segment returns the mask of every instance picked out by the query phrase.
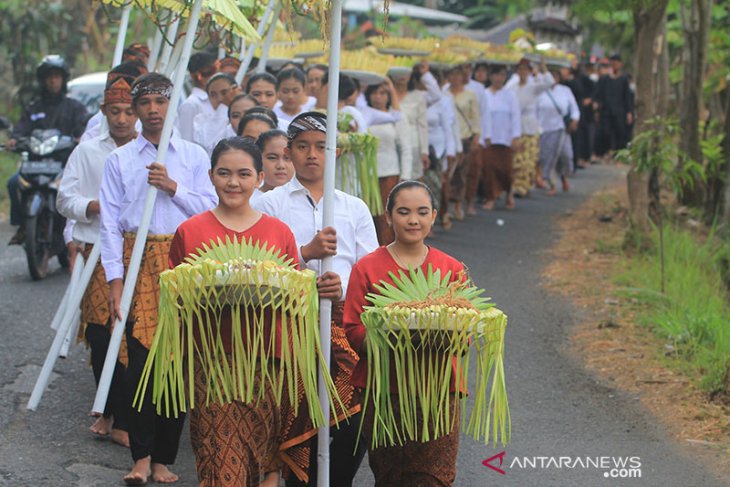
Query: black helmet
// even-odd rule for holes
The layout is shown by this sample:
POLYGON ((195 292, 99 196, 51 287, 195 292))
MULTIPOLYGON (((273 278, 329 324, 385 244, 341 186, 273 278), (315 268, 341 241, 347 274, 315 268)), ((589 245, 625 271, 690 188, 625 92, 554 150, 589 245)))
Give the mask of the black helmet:
POLYGON ((36 75, 38 82, 42 85, 47 74, 52 70, 57 70, 61 71, 64 79, 64 83, 68 80, 70 73, 67 64, 62 56, 56 54, 52 54, 44 57, 38 65, 36 69, 36 75))

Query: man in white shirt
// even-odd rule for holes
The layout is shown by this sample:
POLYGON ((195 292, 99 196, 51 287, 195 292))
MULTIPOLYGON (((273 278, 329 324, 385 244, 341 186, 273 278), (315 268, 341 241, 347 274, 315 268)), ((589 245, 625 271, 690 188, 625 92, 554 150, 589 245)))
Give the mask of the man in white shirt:
POLYGON ((180 137, 188 141, 193 141, 194 133, 193 121, 198 113, 203 113, 213 115, 215 111, 208 98, 208 95, 205 89, 208 81, 217 71, 216 64, 216 58, 211 54, 204 52, 199 52, 192 55, 188 63, 188 69, 193 86, 191 93, 178 109, 176 124, 180 137))
POLYGON ((571 139, 568 134, 574 132, 580 119, 580 112, 575 98, 571 90, 566 86, 559 84, 559 70, 555 69, 553 73, 555 80, 553 87, 541 94, 538 98, 536 104, 536 115, 542 129, 539 146, 539 158, 543 180, 550 186, 548 195, 554 195, 556 191, 551 176, 553 170, 557 171, 561 179, 563 191, 568 191, 571 187, 566 177, 572 172, 573 158, 573 151, 571 139))
MULTIPOLYGON (((57 198, 58 211, 70 221, 74 221, 71 237, 75 246, 80 246, 86 260, 89 256, 93 244, 98 240, 100 215, 99 192, 106 159, 113 150, 127 143, 135 137, 137 117, 132 108, 129 79, 121 76, 107 83, 101 110, 107 120, 108 131, 77 146, 71 154, 65 167, 57 198)), ((97 386, 101 375, 110 339, 111 318, 107 304, 109 289, 101 263, 97 261, 92 278, 85 292, 81 305, 82 332, 91 350, 91 364, 97 386)), ((90 429, 93 433, 103 436, 110 435, 113 442, 129 447, 127 428, 130 406, 127 396, 123 365, 118 362, 115 369, 105 410, 90 429)))
MULTIPOLYGON (((307 112, 296 117, 288 128, 289 145, 287 151, 296 171, 295 177, 288 183, 264 194, 256 204, 257 209, 281 220, 291 228, 300 250, 300 265, 315 271, 319 276, 317 281, 320 298, 333 300, 332 339, 332 375, 340 397, 345 405, 346 411, 338 410, 339 428, 332 428, 330 472, 331 485, 350 487, 365 452, 363 439, 354 454, 360 420, 360 405, 348 380, 358 357, 347 342, 341 322, 343 301, 352 266, 361 258, 377 248, 377 238, 372 218, 364 201, 336 190, 334 197, 335 227, 322 227, 322 206, 325 153, 326 116, 318 112, 307 112), (333 256, 333 271, 322 273, 321 258, 333 256), (342 421, 349 416, 349 422, 342 421)), ((316 455, 317 435, 309 442, 303 440, 291 448, 302 448, 309 459, 309 465, 301 465, 302 470, 308 471, 309 485, 316 485, 317 466, 316 455)), ((306 485, 291 478, 287 485, 306 485)), ((282 455, 294 458, 286 449, 282 455)))
MULTIPOLYGON (((121 319, 120 305, 124 278, 142 213, 148 185, 158 189, 144 253, 126 326, 126 338, 128 359, 127 376, 130 404, 134 397, 156 328, 159 297, 159 274, 168 268, 169 245, 177 228, 185 219, 216 206, 217 199, 208 175, 210 164, 204 149, 192 143, 184 141, 175 132, 170 140, 165 166, 156 161, 162 130, 169 106, 172 85, 169 79, 157 73, 149 73, 137 79, 132 87, 132 105, 143 126, 141 134, 135 139, 111 153, 106 162, 100 192, 101 222, 101 259, 110 288, 109 307, 113 320, 121 319)), ((141 412, 134 408, 129 418, 129 438, 134 467, 124 479, 130 485, 143 485, 151 474, 154 482, 173 483, 179 478, 166 467, 175 461, 185 415, 174 418, 158 416, 150 394, 154 384, 149 384, 146 395, 141 400, 141 412)))

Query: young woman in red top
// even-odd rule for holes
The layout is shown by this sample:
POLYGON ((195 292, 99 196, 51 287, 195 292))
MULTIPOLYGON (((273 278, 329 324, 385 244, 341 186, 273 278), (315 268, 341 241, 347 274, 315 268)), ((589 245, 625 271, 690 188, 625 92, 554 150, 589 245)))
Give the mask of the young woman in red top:
MULTIPOLYGON (((425 244, 425 240, 431 229, 436 218, 435 201, 433 195, 425 184, 417 181, 404 181, 395 186, 388 197, 386 205, 386 217, 395 234, 395 242, 379 248, 356 263, 352 270, 345 303, 344 326, 350 344, 359 354, 360 359, 352 375, 351 381, 355 388, 365 389, 367 377, 366 330, 360 319, 364 307, 369 304, 365 298, 368 293, 378 293, 374 286, 382 281, 393 283, 388 273, 420 267, 427 273, 429 265, 445 274, 451 270, 451 280, 464 280, 464 266, 461 262, 438 250, 425 244)), ((450 434, 429 442, 407 442, 401 446, 371 448, 369 435, 373 428, 372 404, 366 408, 364 432, 368 442, 369 464, 375 476, 376 486, 445 486, 453 484, 456 473, 456 460, 460 425, 455 385, 451 384, 453 406, 457 412, 454 427, 450 434)), ((392 379, 394 400, 397 403, 396 381, 392 379)), ((400 408, 394 403, 394 411, 400 408)))
MULTIPOLYGON (((278 470, 276 459, 278 450, 279 410, 271 390, 257 402, 250 404, 235 402, 227 404, 205 403, 205 375, 196 362, 195 380, 196 392, 196 406, 190 411, 191 440, 196 459, 199 485, 209 487, 262 485, 278 486, 278 470)), ((219 199, 219 205, 212 210, 196 215, 180 225, 172 242, 169 257, 171 267, 179 265, 187 256, 196 254, 202 246, 226 237, 251 239, 269 247, 273 246, 297 264, 298 252, 294 237, 288 227, 278 219, 263 214, 249 206, 249 199, 263 177, 261 153, 253 142, 237 137, 233 137, 219 141, 212 154, 210 177, 219 199)), ((230 316, 222 316, 220 325, 226 351, 230 352, 230 316)), ((275 328, 281 326, 277 319, 275 328)))

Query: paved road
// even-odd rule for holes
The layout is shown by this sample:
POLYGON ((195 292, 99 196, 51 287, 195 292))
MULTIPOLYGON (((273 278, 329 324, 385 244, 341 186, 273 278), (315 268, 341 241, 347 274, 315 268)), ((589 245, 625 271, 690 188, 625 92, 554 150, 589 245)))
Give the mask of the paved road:
MULTIPOLYGON (((544 251, 555 238, 553 217, 577 206, 589 194, 617 176, 615 168, 595 167, 581 172, 574 181, 575 191, 552 199, 541 195, 518 201, 518 210, 482 213, 465 224, 456 224, 452 233, 436 235, 433 244, 464 260, 477 281, 509 316, 506 350, 506 371, 513 426, 513 443, 505 448, 480 445, 462 437, 458 461, 457 486, 727 486, 730 479, 720 479, 691 459, 691 452, 670 441, 659 425, 642 409, 635 397, 598 384, 566 351, 566 336, 577 317, 569 304, 546 293, 539 285, 539 273, 546 257, 544 251), (620 461, 621 457, 639 457, 641 479, 607 479, 608 468, 582 467, 580 463, 620 461), (482 465, 482 461, 504 451, 504 476, 482 465), (525 465, 525 459, 538 466, 525 465)), ((87 364, 87 353, 78 347, 69 359, 58 362, 54 379, 37 412, 31 414, 24 409, 29 393, 52 338, 48 325, 68 278, 57 268, 44 282, 30 282, 21 249, 0 246, 0 474, 2 486, 121 486, 119 479, 131 463, 127 451, 87 434, 94 382, 87 364)), ((195 485, 194 461, 186 434, 176 469, 183 477, 182 486, 195 485)), ((364 464, 355 485, 372 485, 372 475, 364 464)), ((0 243, 8 240, 12 229, 0 223, 0 243)))

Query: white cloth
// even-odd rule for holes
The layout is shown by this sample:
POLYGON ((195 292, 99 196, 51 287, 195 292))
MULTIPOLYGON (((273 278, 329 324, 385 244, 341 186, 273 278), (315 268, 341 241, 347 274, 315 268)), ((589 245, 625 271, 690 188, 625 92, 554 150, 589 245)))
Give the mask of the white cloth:
POLYGON ((490 140, 491 144, 499 145, 510 146, 513 140, 521 136, 521 113, 519 103, 514 92, 504 87, 494 93, 491 89, 486 89, 487 105, 487 117, 491 118, 488 125, 490 129, 485 138, 490 140))
POLYGON ((440 102, 427 107, 428 138, 429 143, 434 149, 435 154, 439 159, 445 156, 454 156, 456 152, 455 147, 452 126, 454 120, 450 117, 454 110, 449 108, 450 99, 445 96, 438 101, 440 102))
POLYGON ((544 73, 540 73, 536 76, 530 76, 524 86, 519 84, 519 76, 516 83, 512 83, 509 87, 516 95, 521 111, 521 130, 523 135, 536 135, 540 133, 541 128, 536 113, 536 105, 537 99, 540 95, 551 87, 555 82, 551 73, 548 72, 544 73))
MULTIPOLYGON (((212 148, 208 151, 212 141, 223 133, 225 128, 229 121, 228 116, 228 107, 221 103, 216 110, 211 113, 200 112, 196 115, 193 121, 193 137, 192 141, 204 148, 209 156, 212 152, 212 148)), ((211 147, 215 147, 214 143, 211 147)))
POLYGON ((65 166, 57 197, 57 203, 58 211, 68 219, 77 221, 71 234, 74 240, 85 243, 95 243, 98 237, 100 221, 99 215, 88 217, 86 211, 89 203, 99 199, 99 193, 106 161, 110 153, 118 147, 107 130, 105 134, 80 144, 73 150, 65 166))
POLYGON ((362 107, 358 106, 355 107, 362 113, 368 127, 375 125, 382 124, 392 123, 400 121, 403 117, 401 111, 390 109, 392 110, 386 111, 378 110, 373 108, 368 105, 362 107))
POLYGON ((461 138, 460 125, 457 116, 454 98, 449 91, 443 91, 442 103, 446 111, 446 115, 449 122, 450 129, 450 133, 446 134, 446 136, 451 138, 455 150, 457 154, 463 152, 463 146, 461 138))
MULTIPOLYGON (((101 122, 104 116, 100 110, 93 116, 88 121, 84 132, 80 138, 78 142, 82 143, 90 140, 101 135, 101 122)), ((136 133, 140 133, 142 129, 142 124, 138 119, 135 124, 136 133)))
POLYGON ((410 141, 409 129, 405 120, 401 120, 395 123, 373 125, 369 127, 369 132, 378 138, 377 163, 377 173, 379 178, 397 175, 403 180, 411 179, 413 162, 410 141))
MULTIPOLYGON (((123 277, 124 269, 122 257, 124 232, 136 232, 142 216, 148 186, 147 181, 149 172, 145 167, 157 160, 157 148, 140 134, 137 138, 112 152, 106 162, 100 192, 101 220, 101 257, 108 282, 123 277)), ((183 140, 173 131, 165 163, 169 177, 177 183, 176 193, 172 197, 158 190, 149 230, 150 234, 174 234, 180 224, 190 217, 214 207, 217 203, 217 196, 208 176, 209 160, 204 150, 197 145, 183 140)))
POLYGON ((215 111, 209 101, 207 93, 202 89, 194 86, 191 93, 185 101, 179 106, 175 125, 181 138, 188 141, 193 141, 194 130, 193 123, 196 115, 200 113, 206 113, 211 114, 215 111))
MULTIPOLYGON (((346 294, 351 269, 358 260, 378 247, 377 237, 372 217, 364 201, 335 189, 334 198, 334 226, 337 237, 337 252, 332 261, 332 270, 340 276, 343 291, 342 300, 346 294)), ((306 188, 295 177, 286 184, 263 194, 254 204, 255 208, 282 221, 289 226, 294 235, 299 249, 310 242, 323 227, 322 200, 315 202, 306 188)), ((300 253, 299 257, 301 265, 321 275, 321 260, 313 259, 305 263, 300 253)))
POLYGON ((556 84, 551 89, 544 92, 538 97, 536 105, 536 114, 543 133, 557 130, 561 130, 565 128, 563 117, 569 113, 572 120, 577 121, 580 119, 580 112, 574 96, 569 88, 560 84, 556 84))
POLYGON ((237 136, 229 122, 222 129, 222 130, 216 134, 211 136, 206 142, 205 149, 210 158, 215 147, 221 140, 227 138, 233 137, 237 136))
POLYGON ((64 243, 67 245, 74 241, 73 234, 74 228, 76 221, 69 218, 66 221, 63 232, 64 243))

